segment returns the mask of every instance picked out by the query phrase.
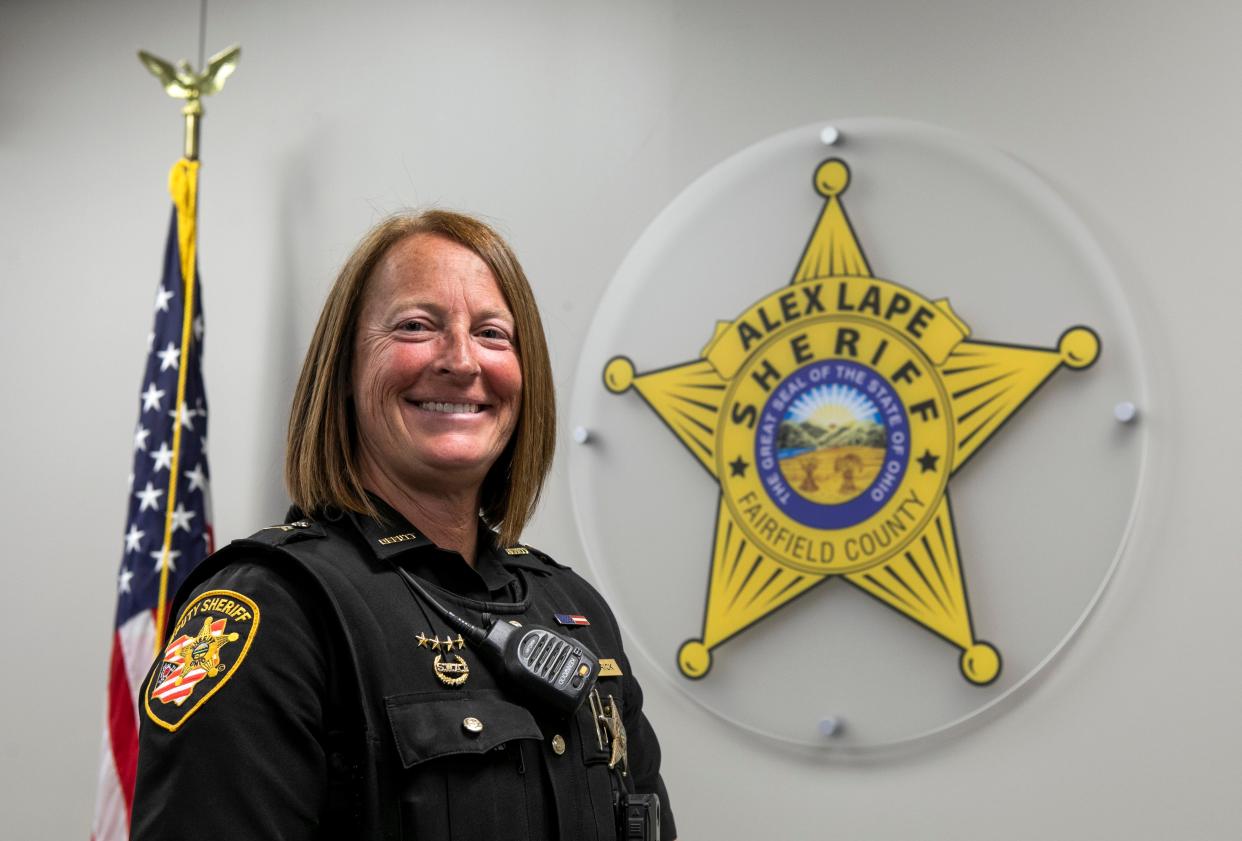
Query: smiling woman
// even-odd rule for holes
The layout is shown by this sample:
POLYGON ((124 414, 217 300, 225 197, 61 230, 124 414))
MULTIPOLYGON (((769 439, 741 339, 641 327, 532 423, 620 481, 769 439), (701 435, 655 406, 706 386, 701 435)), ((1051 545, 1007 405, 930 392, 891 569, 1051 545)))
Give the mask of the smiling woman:
MULTIPOLYGON (((552 459, 555 442, 555 397, 542 323, 528 281, 512 250, 491 228, 468 216, 442 211, 430 211, 419 215, 394 217, 380 224, 362 241, 342 271, 325 304, 293 399, 286 464, 286 483, 294 503, 307 512, 329 505, 374 515, 363 476, 366 446, 360 448, 353 412, 363 413, 354 383, 362 390, 360 365, 369 345, 381 344, 386 334, 397 344, 397 333, 407 333, 414 344, 424 342, 413 334, 440 328, 449 308, 457 307, 470 325, 466 293, 482 289, 486 299, 471 303, 481 318, 476 346, 482 351, 495 350, 507 331, 507 356, 516 358, 520 388, 512 437, 481 484, 483 517, 500 531, 503 542, 516 541, 535 506, 552 459), (438 274, 440 267, 449 271, 442 279, 438 274)), ((432 347, 452 352, 451 337, 441 330, 432 347)), ((376 467, 392 471, 402 460, 376 467)), ((442 473, 435 485, 450 478, 442 473)))
POLYGON ((659 770, 660 752, 611 611, 597 592, 568 568, 517 540, 535 505, 552 460, 556 422, 551 373, 542 326, 528 281, 509 247, 490 227, 460 213, 436 211, 387 219, 365 237, 345 265, 324 306, 296 388, 289 426, 285 479, 294 505, 285 522, 233 543, 200 565, 176 596, 174 633, 148 679, 133 816, 133 838, 394 838, 614 839, 641 824, 645 839, 676 836, 659 770), (230 756, 225 776, 201 761, 207 755, 230 756), (202 792, 193 813, 177 808, 185 791, 202 792), (219 610, 220 603, 245 606, 241 613, 219 610))
POLYGON ((472 250, 438 235, 418 233, 393 246, 378 267, 375 278, 364 297, 355 330, 351 383, 356 418, 358 462, 364 485, 398 508, 441 509, 448 506, 471 513, 465 537, 474 536, 475 494, 509 442, 520 412, 522 376, 516 347, 514 319, 488 266, 472 250))

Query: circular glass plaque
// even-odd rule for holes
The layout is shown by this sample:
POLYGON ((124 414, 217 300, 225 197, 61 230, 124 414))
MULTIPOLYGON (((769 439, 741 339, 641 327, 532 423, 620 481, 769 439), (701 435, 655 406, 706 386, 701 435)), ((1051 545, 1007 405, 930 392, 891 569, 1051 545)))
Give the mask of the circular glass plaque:
POLYGON ((1142 413, 1149 401, 1142 350, 1124 292, 1088 231, 1050 187, 1011 157, 955 134, 902 120, 851 119, 834 122, 831 147, 821 123, 774 136, 725 161, 700 178, 659 215, 631 250, 599 305, 579 362, 568 418, 578 440, 568 444, 571 494, 587 560, 636 646, 646 678, 655 671, 706 709, 739 727, 782 741, 848 751, 900 744, 961 724, 1009 696, 1048 663, 1081 625, 1117 565, 1141 490, 1146 437, 1142 413))

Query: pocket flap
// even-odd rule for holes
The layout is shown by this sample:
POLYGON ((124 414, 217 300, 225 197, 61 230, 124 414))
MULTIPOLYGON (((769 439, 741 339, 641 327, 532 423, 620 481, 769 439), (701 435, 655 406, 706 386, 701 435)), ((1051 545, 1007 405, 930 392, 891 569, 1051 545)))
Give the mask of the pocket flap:
POLYGON ((460 692, 450 696, 439 693, 420 693, 392 696, 384 700, 400 759, 405 769, 435 758, 460 754, 481 754, 507 742, 520 739, 542 740, 542 734, 533 717, 527 709, 504 699, 498 695, 484 692, 460 692))

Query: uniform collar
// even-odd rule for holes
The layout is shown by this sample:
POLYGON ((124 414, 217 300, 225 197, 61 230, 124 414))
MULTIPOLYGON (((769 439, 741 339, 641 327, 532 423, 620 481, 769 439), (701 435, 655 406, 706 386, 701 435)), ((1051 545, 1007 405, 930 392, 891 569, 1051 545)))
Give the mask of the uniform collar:
POLYGON ((371 501, 379 514, 379 518, 372 518, 360 512, 347 511, 346 516, 353 524, 367 545, 377 558, 388 560, 411 549, 435 546, 434 542, 418 531, 400 514, 379 497, 371 496, 371 501))
POLYGON ((480 519, 476 564, 472 569, 457 551, 441 548, 382 499, 372 494, 370 498, 380 518, 374 519, 360 512, 348 511, 346 515, 375 557, 405 566, 414 574, 429 570, 444 585, 456 579, 464 586, 472 590, 472 575, 491 593, 503 591, 515 578, 505 567, 523 565, 510 563, 513 557, 525 558, 530 556, 509 556, 497 546, 497 536, 480 519))

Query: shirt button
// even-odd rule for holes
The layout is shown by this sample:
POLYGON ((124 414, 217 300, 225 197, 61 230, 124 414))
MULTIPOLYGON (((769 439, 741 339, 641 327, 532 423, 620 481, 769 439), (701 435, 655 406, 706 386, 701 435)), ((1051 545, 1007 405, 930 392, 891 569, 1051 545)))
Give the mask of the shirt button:
POLYGON ((564 739, 561 735, 557 734, 552 737, 551 744, 553 752, 557 755, 563 755, 566 749, 566 744, 564 739))
POLYGON ((463 719, 463 728, 468 732, 474 734, 480 733, 483 729, 483 723, 477 717, 470 716, 463 719))

